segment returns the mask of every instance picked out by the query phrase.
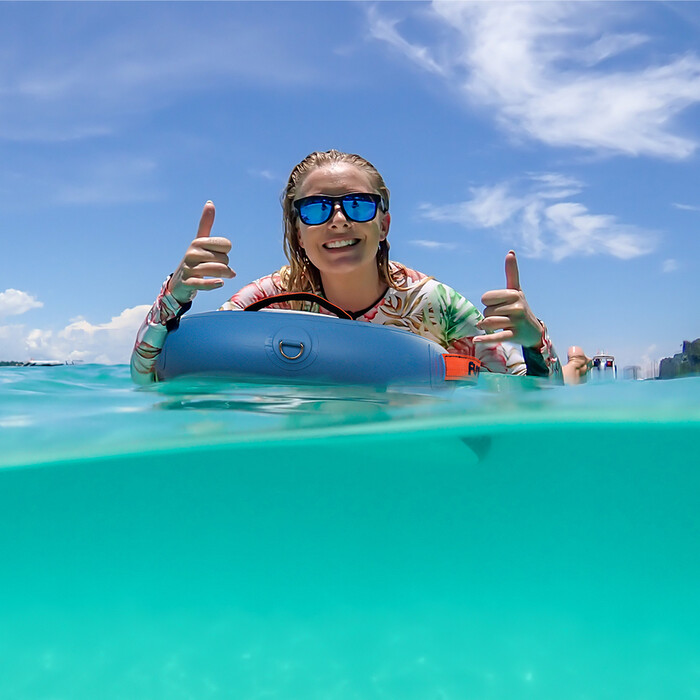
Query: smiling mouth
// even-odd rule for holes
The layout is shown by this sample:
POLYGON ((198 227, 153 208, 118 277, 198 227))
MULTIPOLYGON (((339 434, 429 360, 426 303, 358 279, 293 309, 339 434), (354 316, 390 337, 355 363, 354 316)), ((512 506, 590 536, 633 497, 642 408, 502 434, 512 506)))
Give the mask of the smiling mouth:
POLYGON ((359 239, 347 239, 343 240, 333 241, 326 243, 322 246, 326 249, 337 249, 355 246, 359 241, 359 239))

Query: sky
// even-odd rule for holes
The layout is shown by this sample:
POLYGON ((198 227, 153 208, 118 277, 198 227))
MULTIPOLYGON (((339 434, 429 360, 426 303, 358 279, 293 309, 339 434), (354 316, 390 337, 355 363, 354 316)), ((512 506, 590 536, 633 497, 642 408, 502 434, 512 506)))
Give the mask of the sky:
POLYGON ((283 265, 280 193, 293 166, 312 151, 333 148, 361 154, 376 165, 391 189, 391 257, 449 284, 478 306, 483 292, 505 286, 504 257, 511 247, 518 253, 521 284, 534 313, 546 323, 560 357, 575 343, 589 353, 614 353, 619 367, 638 365, 649 375, 660 358, 679 352, 683 341, 700 337, 700 3, 688 2, 168 2, 0 3, 0 360, 51 359, 111 363, 127 363, 137 329, 166 276, 177 266, 196 230, 203 204, 211 198, 218 208, 213 233, 232 240, 231 265, 238 275, 219 290, 198 294, 193 311, 214 310, 241 286, 283 265))

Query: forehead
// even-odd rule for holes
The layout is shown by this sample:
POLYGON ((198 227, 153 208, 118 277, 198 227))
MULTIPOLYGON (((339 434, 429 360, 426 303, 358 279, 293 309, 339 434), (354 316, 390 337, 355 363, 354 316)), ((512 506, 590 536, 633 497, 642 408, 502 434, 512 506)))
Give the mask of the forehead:
POLYGON ((318 194, 339 195, 355 192, 374 192, 375 188, 371 181, 370 175, 363 169, 354 165, 346 163, 334 163, 316 168, 308 173, 298 188, 297 193, 297 198, 318 194))

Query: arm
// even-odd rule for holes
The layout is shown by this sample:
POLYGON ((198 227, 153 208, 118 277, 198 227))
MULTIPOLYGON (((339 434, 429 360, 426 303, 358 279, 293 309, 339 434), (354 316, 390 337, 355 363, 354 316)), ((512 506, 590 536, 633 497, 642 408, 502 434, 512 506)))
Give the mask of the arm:
POLYGON ((170 324, 188 310, 198 290, 206 290, 220 288, 224 283, 223 278, 231 278, 236 275, 229 266, 228 253, 232 245, 226 238, 210 236, 215 216, 215 208, 212 202, 207 202, 204 207, 196 237, 189 246, 178 268, 164 283, 159 295, 138 332, 131 358, 131 377, 137 384, 147 384, 156 380, 154 371, 157 358, 164 344, 170 324))
MULTIPOLYGON (((485 306, 484 317, 476 326, 488 334, 475 337, 474 342, 476 346, 498 343, 510 343, 521 346, 523 359, 526 369, 526 374, 534 376, 550 376, 562 381, 561 366, 545 325, 533 313, 520 286, 518 265, 514 251, 510 251, 506 257, 505 265, 506 279, 506 289, 488 291, 481 298, 485 306)), ((514 373, 523 374, 519 371, 514 373)))
POLYGON ((132 352, 130 366, 132 380, 139 385, 148 384, 155 381, 155 364, 164 344, 168 331, 169 324, 177 319, 190 308, 191 302, 182 304, 167 290, 171 277, 164 282, 158 296, 137 333, 136 341, 132 352))

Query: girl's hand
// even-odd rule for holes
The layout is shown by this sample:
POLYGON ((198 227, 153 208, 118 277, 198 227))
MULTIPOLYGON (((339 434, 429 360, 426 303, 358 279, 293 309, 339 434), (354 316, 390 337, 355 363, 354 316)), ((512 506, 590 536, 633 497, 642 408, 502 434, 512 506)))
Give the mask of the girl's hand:
POLYGON ((505 259, 506 289, 488 291, 482 297, 482 302, 485 306, 484 319, 475 325, 488 332, 486 335, 476 336, 472 339, 476 343, 492 344, 506 341, 526 347, 539 348, 542 342, 544 328, 541 322, 534 316, 520 287, 519 272, 515 252, 510 250, 505 259))
POLYGON ((229 266, 228 254, 231 249, 231 241, 222 237, 210 237, 215 217, 215 205, 209 200, 204 207, 196 236, 188 248, 182 261, 168 282, 168 292, 182 304, 189 302, 195 297, 198 290, 209 290, 219 288, 224 284, 223 278, 233 278, 236 274, 229 266))

